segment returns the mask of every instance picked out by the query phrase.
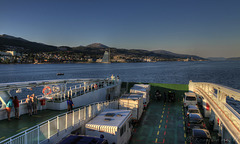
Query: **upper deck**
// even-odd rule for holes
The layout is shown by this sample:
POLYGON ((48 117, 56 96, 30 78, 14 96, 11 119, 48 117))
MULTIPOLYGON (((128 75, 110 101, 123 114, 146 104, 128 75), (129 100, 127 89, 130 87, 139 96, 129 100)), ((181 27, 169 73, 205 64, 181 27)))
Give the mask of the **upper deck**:
MULTIPOLYGON (((147 109, 144 113, 139 122, 134 128, 132 138, 130 141, 131 144, 148 143, 171 143, 175 144, 182 143, 188 143, 188 136, 185 130, 185 119, 182 98, 183 100, 184 92, 188 91, 188 85, 166 84, 151 84, 151 92, 150 90, 151 99, 150 103, 147 109), (176 94, 176 101, 172 103, 173 102, 164 102, 163 99, 159 101, 155 101, 154 94, 157 89, 159 89, 161 93, 170 91, 174 91, 176 94)), ((29 118, 28 116, 24 115, 22 119, 18 121, 19 120, 13 120, 10 122, 5 121, 1 121, 0 124, 3 122, 2 126, 7 130, 10 129, 16 133, 23 131, 28 128, 28 123, 30 127, 31 121, 37 122, 35 124, 41 123, 38 120, 44 121, 44 117, 50 113, 56 113, 53 111, 46 111, 45 115, 40 114, 29 118), (26 119, 26 125, 20 125, 24 123, 21 123, 18 122, 26 119)), ((89 114, 94 118, 99 107, 99 104, 90 106, 84 110, 79 110, 79 114, 83 112, 89 114), (93 110, 93 113, 88 113, 88 110, 93 110)), ((213 142, 217 142, 218 138, 217 133, 213 131, 210 131, 213 142)), ((82 119, 86 118, 87 121, 88 117, 84 115, 78 123, 82 123, 82 119)), ((73 117, 80 117, 75 111, 74 114, 69 115, 76 115, 73 117)), ((110 104, 100 104, 100 108, 106 105, 112 105, 110 104)), ((209 118, 204 118, 204 122, 208 122, 209 118)), ((70 123, 75 123, 77 122, 71 119, 70 123)), ((50 122, 50 126, 57 121, 50 122)), ((1 136, 5 136, 5 133, 1 133, 1 136)), ((129 83, 130 87, 134 84, 129 83)), ((62 118, 64 119, 69 116, 67 116, 62 118)), ((208 129, 210 127, 207 123, 208 129)), ((0 138, 5 139, 5 138, 0 137, 0 138)), ((61 119, 59 116, 59 120, 61 119)), ((80 127, 81 125, 77 126, 80 127)))

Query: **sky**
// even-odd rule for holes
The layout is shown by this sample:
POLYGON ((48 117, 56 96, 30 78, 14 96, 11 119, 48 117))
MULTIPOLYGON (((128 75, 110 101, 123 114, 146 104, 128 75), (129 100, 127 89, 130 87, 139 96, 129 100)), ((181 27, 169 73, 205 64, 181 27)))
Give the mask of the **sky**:
POLYGON ((6 34, 19 37, 32 41, 58 46, 69 46, 73 47, 81 45, 87 45, 93 43, 101 43, 111 47, 131 49, 160 50, 165 50, 177 53, 197 55, 203 57, 240 57, 240 0, 145 0, 144 1, 138 0, 0 0, 0 34, 6 34))

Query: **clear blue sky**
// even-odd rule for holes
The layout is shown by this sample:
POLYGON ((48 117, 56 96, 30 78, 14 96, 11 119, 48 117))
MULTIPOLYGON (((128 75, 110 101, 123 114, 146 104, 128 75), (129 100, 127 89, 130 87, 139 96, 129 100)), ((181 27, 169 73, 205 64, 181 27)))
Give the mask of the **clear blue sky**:
POLYGON ((59 46, 63 45, 72 46, 86 45, 97 42, 110 46, 120 48, 155 50, 159 49, 166 50, 178 53, 193 54, 205 57, 215 56, 232 57, 240 57, 240 0, 146 0, 143 1, 137 0, 52 0, 0 0, 0 34, 6 34, 24 38, 33 41, 59 46))

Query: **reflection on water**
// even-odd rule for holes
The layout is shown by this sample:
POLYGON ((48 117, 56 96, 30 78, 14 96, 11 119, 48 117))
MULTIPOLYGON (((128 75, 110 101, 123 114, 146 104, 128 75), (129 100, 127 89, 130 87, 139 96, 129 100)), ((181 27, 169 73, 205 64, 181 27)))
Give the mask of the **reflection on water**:
MULTIPOLYGON (((168 62, 146 63, 123 63, 101 64, 96 63, 94 64, 48 64, 36 65, 32 64, 12 65, 0 65, 0 83, 15 82, 27 81, 42 80, 57 79, 80 78, 105 78, 111 76, 112 74, 119 75, 122 80, 126 82, 134 82, 157 83, 169 83, 184 84, 188 84, 189 80, 193 80, 195 82, 210 82, 227 86, 237 89, 240 89, 240 74, 240 61, 224 61, 220 62, 168 62), (64 73, 64 75, 60 76, 55 75, 58 73, 64 73)), ((240 104, 234 103, 233 105, 239 106, 240 104)))
POLYGON ((32 64, 12 65, 0 65, 0 83, 23 81, 25 81, 55 79, 80 78, 103 78, 111 75, 112 74, 119 75, 122 80, 128 82, 165 83, 188 84, 188 81, 191 80, 198 82, 211 82, 228 86, 236 89, 240 89, 240 83, 239 85, 240 77, 239 75, 240 71, 240 61, 234 62, 169 62, 147 63, 123 63, 101 64, 48 64, 36 65, 32 64), (55 75, 58 73, 64 73, 64 75, 60 76, 55 75))

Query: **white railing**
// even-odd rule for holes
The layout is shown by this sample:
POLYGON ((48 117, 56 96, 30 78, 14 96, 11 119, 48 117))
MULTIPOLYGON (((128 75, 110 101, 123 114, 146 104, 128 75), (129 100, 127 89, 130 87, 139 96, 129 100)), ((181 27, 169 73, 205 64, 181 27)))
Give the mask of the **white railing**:
POLYGON ((193 91, 202 96, 208 103, 214 112, 218 117, 230 134, 235 140, 238 143, 240 143, 240 117, 239 113, 234 110, 231 106, 226 103, 226 97, 228 96, 237 100, 239 100, 240 98, 240 91, 238 90, 234 90, 234 89, 219 85, 210 83, 205 83, 191 82, 190 80, 189 86, 189 90, 193 91), (218 92, 213 92, 216 91, 218 92))
MULTIPOLYGON (((102 88, 106 86, 109 86, 117 84, 119 81, 119 79, 114 77, 112 80, 112 78, 102 79, 64 79, 52 80, 32 81, 24 82, 4 83, 0 83, 0 91, 9 91, 14 89, 15 90, 19 88, 22 89, 20 88, 35 87, 49 85, 61 84, 80 83, 89 83, 86 85, 82 85, 71 87, 64 92, 52 94, 53 95, 49 95, 53 100, 54 102, 55 98, 61 101, 65 101, 68 97, 72 97, 81 95, 91 91, 96 90, 95 86, 94 88, 95 83, 97 86, 97 90, 98 88, 102 88)), ((26 99, 27 98, 23 99, 20 99, 20 103, 24 103, 26 99)), ((38 95, 37 94, 38 98, 45 97, 47 97, 43 95, 38 95)), ((0 104, 0 108, 1 108, 3 104, 1 102, 0 104)))
POLYGON ((101 85, 98 81, 98 83, 91 83, 87 85, 83 85, 83 86, 81 85, 77 86, 77 85, 67 88, 69 89, 65 92, 67 93, 56 94, 58 93, 54 94, 48 96, 53 98, 52 99, 54 102, 55 100, 56 99, 62 102, 62 101, 66 101, 69 97, 76 97, 82 95, 86 93, 91 92, 98 89, 103 88, 107 86, 112 86, 116 84, 120 81, 108 80, 102 84, 101 85))
MULTIPOLYGON (((75 130, 79 128, 85 124, 90 120, 100 113, 106 109, 117 109, 118 107, 118 100, 114 100, 112 101, 107 101, 94 103, 74 110, 70 113, 64 113, 54 117, 35 126, 15 135, 11 137, 0 142, 2 144, 2 143, 7 144, 33 144, 31 143, 37 144, 41 143, 47 140, 50 140, 50 138, 57 135, 61 132, 66 130, 71 129, 71 131, 75 130)), ((62 136, 66 136, 66 133, 65 135, 62 136)), ((58 136, 61 137, 61 135, 58 136)))
MULTIPOLYGON (((52 99, 54 102, 56 98, 57 99, 61 101, 62 103, 62 101, 66 101, 69 97, 76 97, 98 89, 103 88, 107 86, 111 86, 117 84, 118 82, 119 81, 114 81, 110 80, 108 81, 104 84, 97 83, 93 83, 86 85, 85 86, 80 84, 81 85, 77 85, 67 88, 69 89, 65 92, 67 93, 57 93, 51 94, 48 96, 53 98, 52 99), (93 86, 96 84, 96 87, 93 86)), ((18 103, 22 104, 20 103, 25 103, 26 99, 25 97, 24 99, 19 100, 20 102, 18 103)), ((44 97, 44 95, 37 95, 35 96, 39 99, 44 97)), ((1 108, 1 104, 0 106, 1 108)))

